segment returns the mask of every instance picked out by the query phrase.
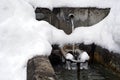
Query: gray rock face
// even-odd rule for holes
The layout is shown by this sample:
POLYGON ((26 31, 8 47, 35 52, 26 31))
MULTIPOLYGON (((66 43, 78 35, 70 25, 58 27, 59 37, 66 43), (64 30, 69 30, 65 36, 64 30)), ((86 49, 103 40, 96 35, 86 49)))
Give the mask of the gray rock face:
POLYGON ((119 61, 120 57, 120 54, 116 53, 110 52, 107 50, 97 46, 96 49, 95 55, 94 56, 96 61, 102 64, 110 69, 111 69, 115 72, 119 74, 117 75, 120 75, 120 59, 119 61))
POLYGON ((96 8, 69 8, 63 7, 61 8, 57 8, 53 9, 53 11, 48 10, 50 9, 42 8, 37 8, 36 11, 36 19, 39 20, 43 20, 47 21, 51 24, 55 26, 56 28, 64 30, 67 34, 70 34, 72 32, 71 27, 72 26, 71 21, 69 17, 70 13, 71 14, 74 16, 73 21, 74 21, 74 25, 75 27, 79 27, 83 26, 86 27, 91 26, 99 22, 105 18, 108 14, 110 10, 109 8, 104 9, 96 8))

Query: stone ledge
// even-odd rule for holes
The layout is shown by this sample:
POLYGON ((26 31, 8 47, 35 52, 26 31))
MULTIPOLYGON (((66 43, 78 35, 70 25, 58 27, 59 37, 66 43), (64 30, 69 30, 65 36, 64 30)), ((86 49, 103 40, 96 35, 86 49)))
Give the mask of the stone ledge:
POLYGON ((116 74, 120 76, 120 59, 119 61, 120 57, 120 54, 116 53, 110 52, 106 49, 100 48, 102 47, 97 46, 94 56, 95 61, 96 61, 101 64, 108 68, 109 69, 110 69, 116 73, 116 74))
POLYGON ((27 80, 55 80, 55 76, 56 78, 55 73, 53 69, 47 56, 37 56, 33 58, 28 61, 27 66, 27 80))

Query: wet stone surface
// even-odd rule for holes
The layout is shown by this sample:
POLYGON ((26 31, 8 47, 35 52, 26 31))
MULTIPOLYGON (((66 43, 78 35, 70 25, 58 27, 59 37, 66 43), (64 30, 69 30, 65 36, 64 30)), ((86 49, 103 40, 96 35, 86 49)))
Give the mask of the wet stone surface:
POLYGON ((27 80, 55 80, 55 73, 51 65, 47 56, 37 56, 33 58, 28 61, 27 68, 27 80))
POLYGON ((95 65, 91 65, 91 68, 90 66, 88 70, 80 70, 80 73, 77 73, 77 70, 67 70, 63 68, 62 68, 58 67, 60 68, 56 67, 55 66, 55 71, 57 75, 58 79, 59 80, 120 80, 120 77, 116 76, 112 71, 110 71, 102 66, 97 64, 93 64, 95 65))

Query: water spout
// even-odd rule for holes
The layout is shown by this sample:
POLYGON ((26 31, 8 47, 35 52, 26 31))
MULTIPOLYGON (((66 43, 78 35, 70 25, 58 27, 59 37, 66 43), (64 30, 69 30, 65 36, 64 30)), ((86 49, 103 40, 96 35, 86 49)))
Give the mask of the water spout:
POLYGON ((72 27, 72 33, 74 30, 74 14, 69 14, 68 16, 71 21, 72 27))

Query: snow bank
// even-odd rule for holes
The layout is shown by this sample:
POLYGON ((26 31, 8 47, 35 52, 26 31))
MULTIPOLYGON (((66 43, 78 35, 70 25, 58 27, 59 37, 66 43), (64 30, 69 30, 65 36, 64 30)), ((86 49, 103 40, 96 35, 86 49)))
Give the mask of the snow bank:
MULTIPOLYGON (((53 36, 52 36, 55 31, 60 34, 64 34, 64 32, 62 32, 54 27, 48 23, 44 21, 40 21, 35 20, 35 15, 33 7, 30 4, 23 0, 1 0, 0 6, 0 11, 2 16, 0 16, 0 76, 0 80, 26 80, 26 66, 28 59, 32 58, 33 56, 40 55, 50 55, 52 47, 51 47, 53 36)), ((56 40, 55 42, 57 42, 56 40)))
POLYGON ((80 27, 76 28, 70 36, 70 44, 71 42, 78 43, 90 44, 94 43, 103 47, 104 48, 108 49, 110 51, 117 52, 115 53, 120 53, 120 37, 119 39, 120 33, 120 19, 119 21, 120 17, 119 19, 120 13, 119 15, 120 8, 119 3, 120 5, 119 1, 117 4, 116 2, 116 5, 112 7, 110 12, 108 16, 103 20, 95 25, 94 25, 90 27, 80 27), (80 35, 77 35, 78 34, 80 35))
POLYGON ((63 0, 1 0, 0 5, 0 56, 0 80, 26 80, 26 64, 28 60, 32 57, 36 55, 50 55, 52 49, 51 44, 55 44, 76 43, 82 43, 88 44, 95 43, 101 46, 110 50, 111 51, 119 52, 120 48, 120 21, 120 13, 119 15, 120 7, 119 5, 120 3, 118 0, 117 2, 113 0, 75 0, 77 1, 71 0, 67 1, 63 0), (72 34, 71 35, 67 35, 61 30, 59 30, 54 27, 48 23, 44 21, 36 21, 35 19, 35 15, 34 11, 37 6, 44 7, 52 9, 54 7, 60 7, 58 6, 67 7, 90 7, 88 6, 97 7, 110 7, 111 11, 107 18, 99 23, 93 26, 88 28, 84 27, 76 28, 72 34))
POLYGON ((113 2, 114 3, 116 2, 113 0, 68 0, 70 1, 64 0, 25 0, 28 1, 35 9, 36 7, 49 8, 51 10, 56 7, 95 7, 104 8, 108 8, 113 6, 113 2))

